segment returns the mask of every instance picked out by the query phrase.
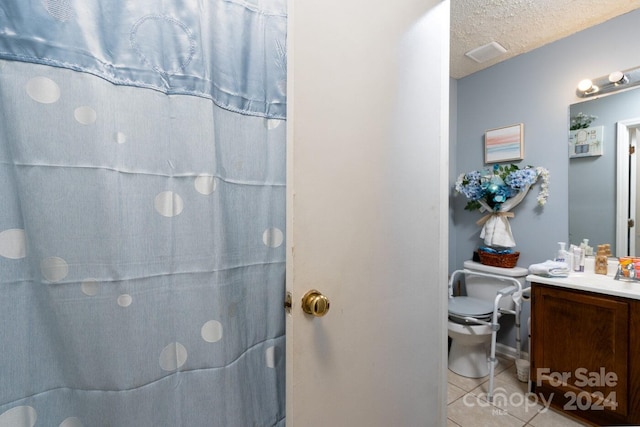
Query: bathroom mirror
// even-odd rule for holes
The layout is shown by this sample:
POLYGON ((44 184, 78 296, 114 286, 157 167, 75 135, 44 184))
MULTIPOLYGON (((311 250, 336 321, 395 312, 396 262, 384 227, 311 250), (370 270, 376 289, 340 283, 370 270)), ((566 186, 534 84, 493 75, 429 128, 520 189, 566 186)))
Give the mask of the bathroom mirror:
MULTIPOLYGON (((640 255, 640 207, 635 207, 640 200, 636 195, 640 188, 639 175, 636 171, 636 158, 640 153, 629 155, 629 146, 636 147, 640 125, 640 90, 632 89, 625 91, 594 98, 571 105, 569 109, 569 122, 580 113, 596 117, 579 137, 583 144, 586 137, 593 138, 592 144, 602 144, 596 149, 571 149, 569 157, 569 238, 571 243, 578 244, 584 239, 589 239, 589 245, 596 248, 598 244, 610 243, 613 256, 640 255), (639 214, 636 220, 636 210, 639 214)), ((577 134, 569 132, 574 141, 578 138, 577 134)))

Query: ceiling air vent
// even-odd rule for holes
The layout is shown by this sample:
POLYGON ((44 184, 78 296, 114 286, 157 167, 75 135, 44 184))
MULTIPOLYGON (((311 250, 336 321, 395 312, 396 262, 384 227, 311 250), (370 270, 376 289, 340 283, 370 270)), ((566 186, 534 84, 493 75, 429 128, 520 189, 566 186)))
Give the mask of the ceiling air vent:
POLYGON ((501 55, 507 51, 503 46, 496 42, 491 42, 487 44, 466 52, 465 55, 470 58, 479 63, 482 63, 497 57, 501 55))

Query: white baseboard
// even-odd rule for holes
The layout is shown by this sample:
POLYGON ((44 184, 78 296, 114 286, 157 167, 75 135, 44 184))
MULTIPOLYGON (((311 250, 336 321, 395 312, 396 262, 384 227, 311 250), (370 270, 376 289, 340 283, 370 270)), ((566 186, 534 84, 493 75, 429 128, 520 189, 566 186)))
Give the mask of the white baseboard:
MULTIPOLYGON (((500 343, 496 343, 496 354, 513 360, 517 359, 517 350, 513 347, 508 346, 500 343)), ((522 351, 520 358, 524 359, 529 360, 529 353, 522 351)))

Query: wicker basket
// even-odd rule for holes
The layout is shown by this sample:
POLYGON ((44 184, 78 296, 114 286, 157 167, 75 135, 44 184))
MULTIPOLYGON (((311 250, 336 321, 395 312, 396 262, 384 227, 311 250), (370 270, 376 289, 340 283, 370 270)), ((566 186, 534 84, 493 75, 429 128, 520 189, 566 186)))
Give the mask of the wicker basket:
POLYGON ((498 267, 505 268, 512 268, 516 266, 520 253, 521 252, 516 252, 509 254, 496 254, 483 251, 479 249, 478 254, 480 259, 480 263, 485 265, 498 267))

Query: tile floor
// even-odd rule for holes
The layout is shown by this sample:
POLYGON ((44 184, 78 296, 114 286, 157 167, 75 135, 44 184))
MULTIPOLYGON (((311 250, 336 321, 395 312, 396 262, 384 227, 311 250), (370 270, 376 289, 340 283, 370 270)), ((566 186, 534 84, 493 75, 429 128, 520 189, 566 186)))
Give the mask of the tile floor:
POLYGON ((550 427, 577 427, 586 426, 552 409, 545 409, 543 402, 538 402, 524 398, 527 391, 527 384, 518 380, 514 360, 498 357, 499 361, 495 371, 494 388, 494 404, 489 404, 486 397, 489 387, 489 377, 477 379, 472 379, 460 376, 448 370, 448 384, 447 403, 448 414, 447 427, 453 427, 550 427))

